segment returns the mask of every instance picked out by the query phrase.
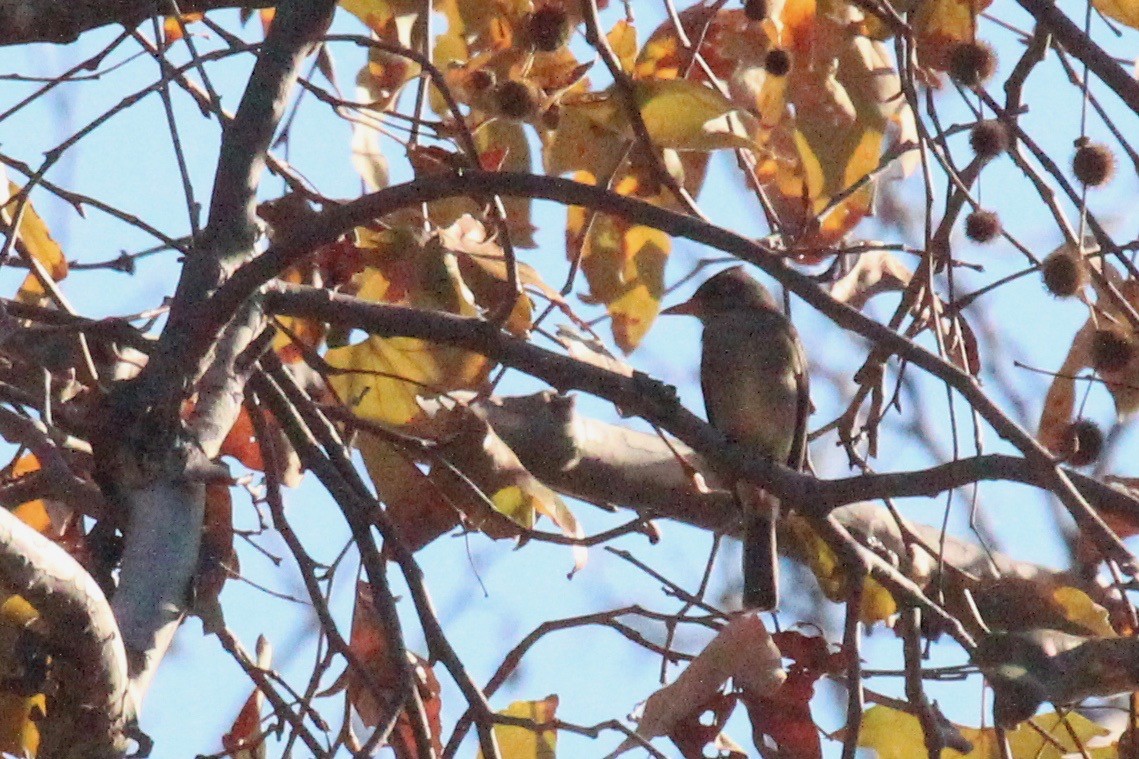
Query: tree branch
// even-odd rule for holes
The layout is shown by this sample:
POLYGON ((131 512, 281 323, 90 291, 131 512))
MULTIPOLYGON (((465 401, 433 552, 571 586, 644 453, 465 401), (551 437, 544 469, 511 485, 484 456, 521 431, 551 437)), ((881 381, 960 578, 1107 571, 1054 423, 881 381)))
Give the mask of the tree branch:
POLYGON ((353 228, 403 207, 458 195, 493 194, 554 200, 567 205, 579 205, 614 215, 719 249, 756 265, 839 326, 869 339, 880 349, 916 365, 953 387, 995 431, 1025 456, 1105 558, 1116 561, 1129 572, 1135 572, 1136 559, 1083 498, 1049 452, 1035 437, 1007 415, 983 392, 977 380, 948 361, 830 296, 810 277, 788 266, 784 258, 765 246, 729 230, 689 216, 579 182, 525 173, 467 171, 427 176, 373 193, 341 206, 314 215, 293 236, 244 265, 199 311, 199 318, 209 323, 212 313, 228 313, 270 279, 323 244, 331 243, 353 228))
MULTIPOLYGON (((164 14, 168 5, 150 0, 0 0, 0 46, 37 42, 68 43, 75 41, 82 33, 105 25, 116 24, 132 27, 149 18, 164 14)), ((203 12, 225 8, 260 8, 275 5, 274 0, 180 0, 178 6, 183 13, 203 12)))
POLYGON ((61 662, 60 692, 56 694, 52 719, 43 723, 44 737, 43 756, 118 757, 126 747, 125 732, 128 722, 134 718, 135 704, 128 696, 126 655, 114 616, 97 584, 75 559, 6 510, 0 508, 0 579, 6 590, 22 595, 38 612, 47 629, 49 649, 61 662))

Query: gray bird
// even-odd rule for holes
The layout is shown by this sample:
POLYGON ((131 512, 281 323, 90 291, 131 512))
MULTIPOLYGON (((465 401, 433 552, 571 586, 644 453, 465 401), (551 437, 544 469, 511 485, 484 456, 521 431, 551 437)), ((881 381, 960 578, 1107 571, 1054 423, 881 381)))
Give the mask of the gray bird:
MULTIPOLYGON (((770 292, 737 266, 723 271, 704 282, 689 301, 664 310, 661 314, 689 314, 701 319, 703 326, 700 378, 708 420, 730 440, 799 471, 805 464, 807 419, 811 410, 806 355, 793 324, 780 310, 770 292)), ((770 611, 778 606, 778 558, 776 546, 776 522, 779 510, 779 500, 757 487, 741 482, 732 488, 744 518, 743 567, 743 607, 770 611)))

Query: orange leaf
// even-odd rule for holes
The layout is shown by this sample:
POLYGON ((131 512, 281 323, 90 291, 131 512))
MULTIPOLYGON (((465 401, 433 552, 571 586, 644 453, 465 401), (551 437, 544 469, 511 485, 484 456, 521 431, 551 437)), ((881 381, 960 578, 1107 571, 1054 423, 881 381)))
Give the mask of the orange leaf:
MULTIPOLYGON (((368 669, 373 682, 390 695, 397 691, 401 675, 390 654, 388 637, 375 605, 370 584, 361 580, 357 585, 349 646, 354 654, 368 669)), ((427 714, 433 748, 436 754, 441 754, 440 685, 429 662, 409 651, 407 655, 427 714)), ((347 697, 365 726, 375 727, 384 716, 384 705, 377 703, 375 695, 359 672, 349 668, 347 675, 347 697)), ((422 755, 416 748, 415 735, 406 712, 401 712, 390 742, 398 759, 408 759, 422 755)))
POLYGON ((163 32, 163 37, 166 44, 171 44, 181 39, 185 36, 184 27, 190 23, 199 21, 204 17, 204 13, 196 12, 194 13, 186 13, 179 16, 168 16, 164 17, 162 28, 163 32))
MULTIPOLYGON (((261 450, 255 435, 254 427, 247 408, 243 407, 221 446, 219 455, 230 455, 237 459, 247 468, 259 471, 264 471, 265 465, 261 450)), ((266 413, 266 423, 271 419, 266 413)))
MULTIPOLYGON (((260 689, 255 688, 242 707, 230 729, 222 738, 223 748, 237 759, 260 757, 265 755, 264 740, 265 736, 261 729, 261 718, 260 714, 264 701, 264 695, 260 689)), ((265 636, 259 636, 257 643, 257 666, 266 670, 272 665, 272 650, 265 636)))

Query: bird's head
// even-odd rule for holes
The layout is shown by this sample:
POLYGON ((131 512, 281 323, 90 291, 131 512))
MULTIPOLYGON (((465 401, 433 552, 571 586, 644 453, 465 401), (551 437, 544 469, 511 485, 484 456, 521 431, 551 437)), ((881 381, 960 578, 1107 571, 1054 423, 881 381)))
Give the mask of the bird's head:
POLYGON ((689 300, 663 310, 661 315, 691 315, 704 320, 722 314, 745 309, 764 310, 778 310, 778 306, 768 289, 745 272, 742 266, 734 266, 715 275, 704 282, 689 300))

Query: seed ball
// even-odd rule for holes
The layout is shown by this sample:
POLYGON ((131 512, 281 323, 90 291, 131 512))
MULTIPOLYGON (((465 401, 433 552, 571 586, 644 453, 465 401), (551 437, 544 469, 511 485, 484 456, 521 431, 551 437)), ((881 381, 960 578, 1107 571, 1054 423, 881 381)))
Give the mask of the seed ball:
POLYGON ((969 140, 972 148, 977 156, 986 160, 997 157, 1009 148, 1009 134, 1007 126, 1002 122, 994 120, 988 120, 976 124, 971 131, 969 140))
POLYGON ((973 88, 982 84, 992 77, 997 67, 997 57, 992 47, 986 42, 977 41, 960 43, 950 51, 948 71, 953 79, 964 87, 973 88))
POLYGON ((536 87, 526 82, 518 80, 508 80, 498 85, 494 92, 494 101, 500 115, 511 120, 522 121, 534 115, 538 109, 538 96, 536 87))
POLYGON ((1041 264, 1041 269, 1044 285, 1053 296, 1061 298, 1071 297, 1083 289, 1087 282, 1088 275, 1079 256, 1068 250, 1059 250, 1049 255, 1041 264))
POLYGON ((744 5, 744 12, 747 19, 754 22, 762 21, 767 15, 768 9, 767 0, 745 0, 744 5))
POLYGON ((773 48, 767 53, 764 63, 764 67, 768 74, 779 77, 787 75, 791 66, 791 60, 787 51, 779 48, 773 48))
POLYGON ((467 85, 472 92, 483 92, 494 86, 496 79, 494 73, 485 69, 477 69, 469 73, 467 80, 467 85))
POLYGON ((556 130, 560 124, 562 112, 559 104, 554 103, 541 114, 541 123, 544 128, 551 131, 556 130))
POLYGON ((1131 337, 1116 329, 1100 329, 1095 332, 1092 341, 1091 348, 1092 366, 1099 373, 1109 373, 1121 371, 1129 364, 1135 355, 1135 344, 1131 337))
POLYGON ((1105 184, 1113 177, 1115 165, 1115 159, 1110 149, 1102 143, 1086 142, 1078 146, 1072 160, 1073 173, 1080 182, 1091 187, 1095 187, 1105 184))
POLYGON ((526 22, 526 34, 531 43, 538 50, 544 52, 552 52, 562 47, 568 42, 571 30, 568 15, 560 3, 550 3, 537 8, 528 18, 526 22))
POLYGON ((995 212, 979 209, 968 214, 965 220, 965 233, 968 238, 976 242, 985 243, 992 241, 1000 234, 1002 230, 999 218, 995 212))
POLYGON ((1065 459, 1074 466, 1083 467, 1095 462, 1102 454, 1104 443, 1104 434, 1095 423, 1086 419, 1078 419, 1069 426, 1067 434, 1067 449, 1065 459))

